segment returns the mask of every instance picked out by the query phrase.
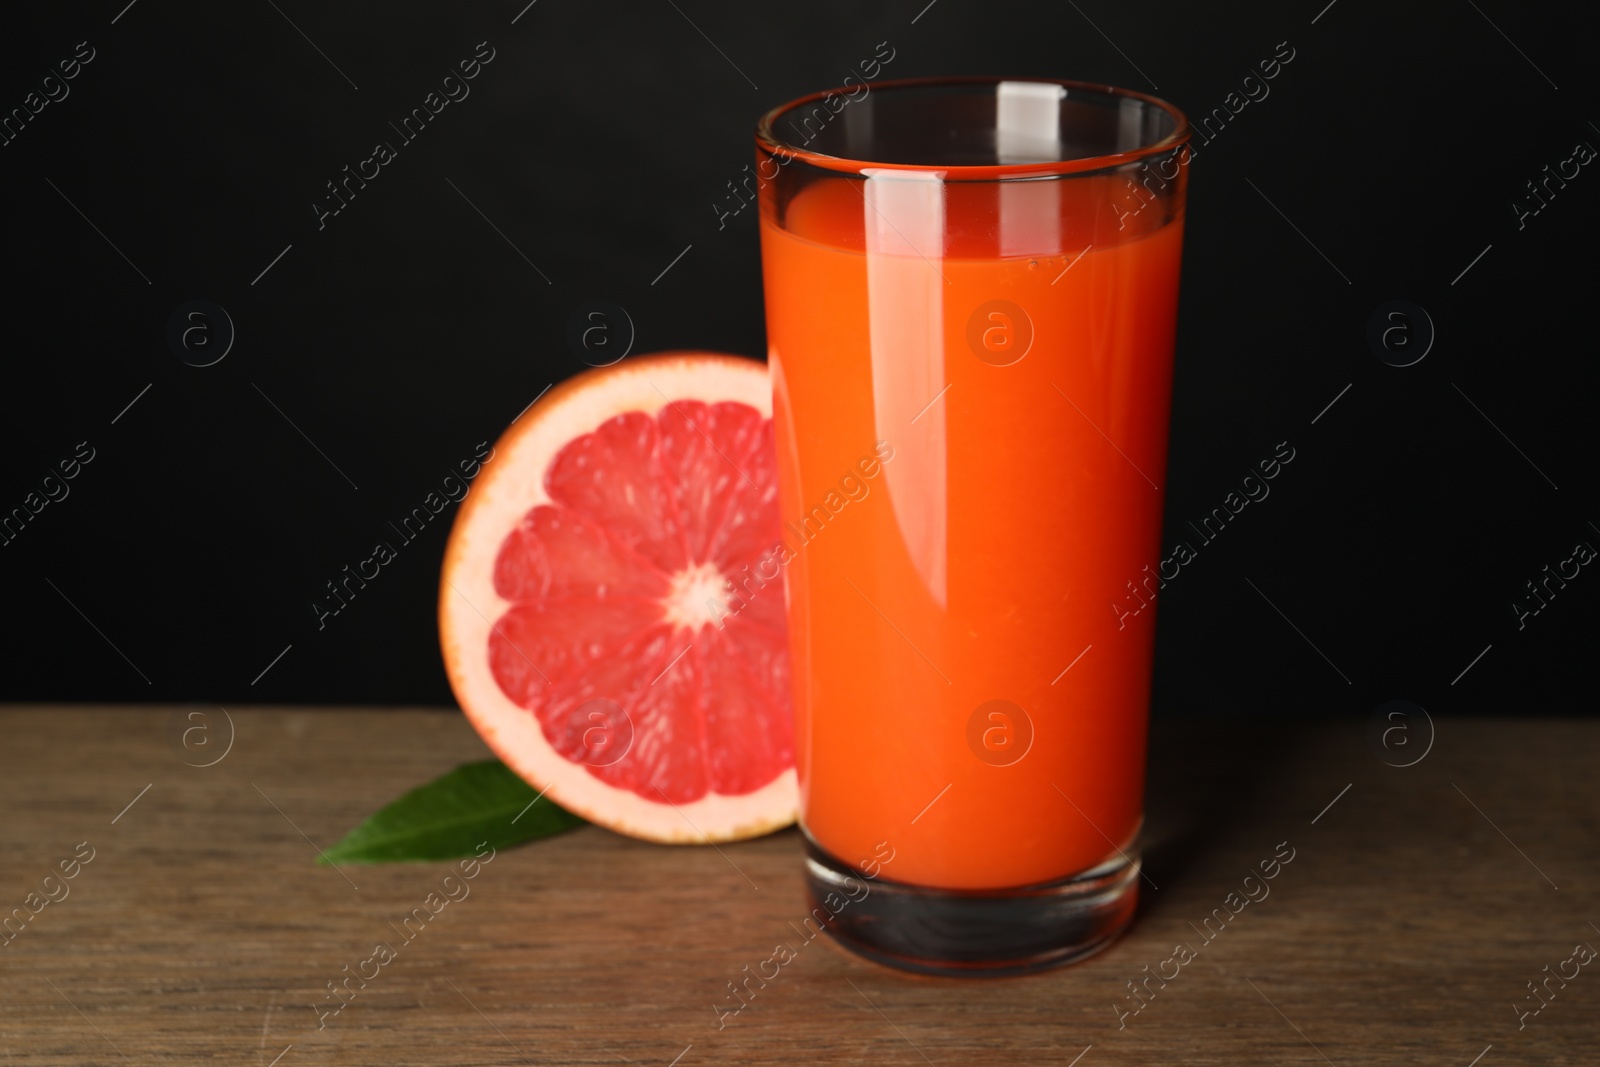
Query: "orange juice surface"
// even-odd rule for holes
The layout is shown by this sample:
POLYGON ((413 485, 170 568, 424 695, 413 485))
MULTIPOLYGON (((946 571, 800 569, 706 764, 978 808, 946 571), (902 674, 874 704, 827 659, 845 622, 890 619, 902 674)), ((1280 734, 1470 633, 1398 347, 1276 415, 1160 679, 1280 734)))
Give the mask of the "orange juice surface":
POLYGON ((1013 887, 1053 881, 1097 866, 1131 845, 1140 824, 1154 611, 1121 621, 1113 606, 1158 558, 1182 219, 1163 215, 1167 205, 1112 196, 1127 181, 1102 174, 1036 182, 957 183, 897 172, 869 178, 821 177, 780 205, 769 187, 762 204, 762 242, 794 687, 803 826, 819 846, 856 866, 886 842, 894 852, 883 878, 949 890, 1013 887))

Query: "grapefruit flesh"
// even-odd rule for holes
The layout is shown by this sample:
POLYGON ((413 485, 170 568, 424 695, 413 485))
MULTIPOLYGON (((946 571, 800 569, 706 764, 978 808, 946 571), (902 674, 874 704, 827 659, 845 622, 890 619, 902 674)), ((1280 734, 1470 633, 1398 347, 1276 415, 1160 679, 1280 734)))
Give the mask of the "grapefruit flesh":
POLYGON ((793 822, 797 804, 783 593, 774 552, 779 543, 769 378, 764 364, 732 356, 672 352, 589 371, 549 391, 507 429, 462 506, 447 546, 440 600, 441 640, 450 682, 465 713, 501 760, 560 805, 612 830, 662 842, 725 841, 761 834, 793 822))

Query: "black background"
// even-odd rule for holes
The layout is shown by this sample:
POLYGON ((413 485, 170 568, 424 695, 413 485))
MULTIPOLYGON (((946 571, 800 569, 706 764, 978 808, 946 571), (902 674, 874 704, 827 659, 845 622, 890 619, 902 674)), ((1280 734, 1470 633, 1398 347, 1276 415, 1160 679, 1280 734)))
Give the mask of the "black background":
POLYGON ((1600 578, 1587 568, 1520 631, 1511 601, 1581 540, 1600 547, 1593 467, 1595 164, 1587 167, 1520 229, 1511 201, 1581 140, 1600 147, 1590 28, 1564 14, 1491 0, 1399 5, 1360 0, 1235 6, 994 3, 756 5, 699 1, 322 6, 291 0, 230 5, 113 0, 10 13, 0 49, 0 109, 11 110, 84 40, 96 56, 0 153, 6 239, 4 415, 0 428, 0 509, 10 512, 83 440, 96 457, 0 554, 9 620, 1 697, 18 700, 449 704, 436 644, 435 593, 448 521, 437 521, 321 632, 309 602, 485 439, 492 440, 546 385, 584 369, 565 339, 572 310, 595 298, 624 306, 637 330, 634 352, 689 348, 764 353, 755 212, 718 222, 716 205, 750 160, 756 115, 799 94, 834 85, 887 41, 886 78, 950 74, 1071 77, 1157 92, 1197 117, 1213 109, 1286 40, 1296 58, 1199 156, 1192 169, 1167 504, 1168 545, 1286 439, 1297 459, 1162 595, 1155 710, 1365 711, 1395 697, 1441 712, 1584 713, 1600 578), (311 203, 484 40, 496 57, 425 132, 320 231, 311 203), (1427 358, 1405 369, 1384 364, 1366 342, 1369 315, 1394 298, 1422 305, 1438 332, 1427 358), (173 311, 196 298, 224 306, 238 334, 225 360, 203 369, 182 362, 165 339, 173 311))

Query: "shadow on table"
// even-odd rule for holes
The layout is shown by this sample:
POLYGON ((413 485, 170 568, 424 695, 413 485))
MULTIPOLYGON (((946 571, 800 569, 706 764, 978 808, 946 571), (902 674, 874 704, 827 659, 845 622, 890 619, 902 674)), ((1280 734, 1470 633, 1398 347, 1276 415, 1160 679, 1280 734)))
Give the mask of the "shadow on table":
POLYGON ((1145 873, 1159 889, 1151 893, 1149 882, 1143 886, 1139 911, 1140 918, 1162 913, 1171 894, 1161 892, 1181 883, 1207 857, 1239 835, 1241 825, 1257 822, 1256 813, 1282 782, 1287 754, 1304 745, 1308 734, 1324 721, 1319 719, 1297 721, 1281 716, 1233 716, 1156 719, 1151 723, 1143 860, 1145 873))

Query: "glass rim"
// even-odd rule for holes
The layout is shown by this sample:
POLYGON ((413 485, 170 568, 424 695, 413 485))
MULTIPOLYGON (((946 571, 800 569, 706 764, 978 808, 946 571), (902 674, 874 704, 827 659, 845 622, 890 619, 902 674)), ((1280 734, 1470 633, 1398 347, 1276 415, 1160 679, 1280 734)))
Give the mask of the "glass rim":
POLYGON ((830 155, 790 144, 775 134, 774 123, 781 115, 834 94, 847 95, 855 90, 843 86, 814 92, 779 105, 759 116, 755 136, 758 147, 786 162, 796 159, 827 170, 864 176, 867 169, 942 174, 946 180, 987 180, 1079 174, 1115 168, 1166 154, 1189 143, 1192 128, 1184 111, 1157 96, 1106 84, 1067 79, 984 76, 945 76, 888 80, 869 85, 871 91, 935 87, 959 88, 1012 81, 1057 85, 1067 90, 1113 98, 1137 100, 1167 113, 1176 123, 1171 133, 1151 143, 1128 150, 1064 160, 1012 164, 946 165, 879 162, 830 155))

